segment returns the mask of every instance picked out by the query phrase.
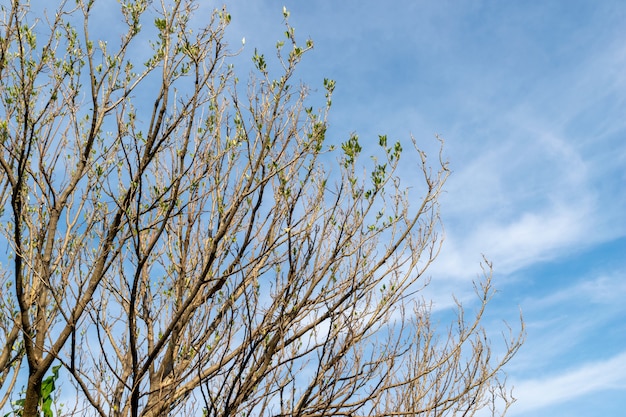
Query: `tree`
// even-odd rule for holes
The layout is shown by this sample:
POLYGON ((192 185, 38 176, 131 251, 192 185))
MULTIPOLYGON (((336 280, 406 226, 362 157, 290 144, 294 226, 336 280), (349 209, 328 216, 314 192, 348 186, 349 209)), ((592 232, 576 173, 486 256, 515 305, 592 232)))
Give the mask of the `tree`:
POLYGON ((101 1, 64 2, 54 11, 35 10, 28 2, 15 0, 3 7, 2 34, 0 41, 0 149, 2 221, 8 261, 1 269, 0 333, 5 342, 0 353, 0 409, 11 403, 20 416, 52 415, 51 400, 57 378, 75 389, 77 403, 64 405, 64 415, 139 416, 186 415, 226 416, 243 415, 307 416, 358 415, 472 415, 496 397, 510 401, 501 370, 521 346, 523 331, 507 335, 504 351, 496 358, 480 321, 492 292, 490 264, 477 287, 481 307, 467 320, 459 302, 458 319, 447 331, 433 325, 427 304, 415 296, 426 283, 425 272, 440 250, 438 200, 449 171, 440 154, 435 169, 413 139, 411 150, 423 182, 421 188, 403 186, 397 172, 403 147, 379 136, 380 149, 372 165, 358 158, 362 150, 356 133, 336 148, 325 139, 334 81, 324 80, 325 102, 318 111, 309 105, 308 88, 294 84, 294 72, 313 41, 298 42, 285 9, 286 38, 277 44, 277 59, 271 63, 254 51, 255 70, 244 87, 236 76, 224 35, 231 18, 225 9, 217 10, 199 27, 192 21, 198 5, 192 0, 171 1, 121 0, 119 8, 123 29, 117 36, 92 36, 93 17, 105 7, 101 1))

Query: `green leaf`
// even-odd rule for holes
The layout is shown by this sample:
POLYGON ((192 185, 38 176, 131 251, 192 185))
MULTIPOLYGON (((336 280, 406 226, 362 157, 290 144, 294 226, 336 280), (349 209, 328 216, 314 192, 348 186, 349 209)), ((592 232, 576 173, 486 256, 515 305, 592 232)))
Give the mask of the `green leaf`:
POLYGON ((358 156, 362 149, 359 143, 357 134, 353 134, 347 141, 342 144, 342 149, 345 155, 345 165, 346 167, 353 164, 357 156, 358 156))
POLYGON ((259 70, 264 73, 266 72, 267 65, 263 54, 259 55, 256 49, 255 48, 254 54, 252 58, 254 63, 258 70, 259 70))
POLYGON ((42 409, 44 417, 54 417, 52 406, 53 400, 51 395, 55 388, 55 383, 59 376, 59 369, 61 366, 59 363, 59 365, 52 367, 52 375, 49 376, 42 381, 41 396, 42 394, 42 409))
POLYGON ((166 29, 166 20, 162 18, 155 18, 154 22, 156 27, 161 31, 164 32, 166 29))

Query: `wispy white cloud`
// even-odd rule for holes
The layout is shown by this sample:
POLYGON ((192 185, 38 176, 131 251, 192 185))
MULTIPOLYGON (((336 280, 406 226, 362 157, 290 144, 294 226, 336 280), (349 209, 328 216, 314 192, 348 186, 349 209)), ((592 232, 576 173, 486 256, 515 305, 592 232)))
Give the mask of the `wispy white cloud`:
POLYGON ((431 272, 440 276, 452 278, 467 278, 468 271, 477 269, 477 256, 482 252, 494 263, 498 274, 508 274, 535 263, 552 259, 568 250, 573 250, 577 247, 592 243, 588 234, 589 226, 586 220, 591 212, 591 207, 586 205, 568 206, 564 202, 543 208, 529 209, 516 214, 510 218, 499 220, 490 218, 487 212, 482 218, 467 226, 471 230, 454 230, 448 234, 440 257, 431 272))
POLYGON ((514 271, 533 263, 539 262, 553 257, 564 248, 582 239, 585 229, 581 226, 583 219, 588 212, 586 208, 580 208, 556 206, 541 211, 521 213, 517 219, 505 224, 484 224, 482 228, 474 233, 470 241, 482 245, 484 251, 497 262, 499 272, 505 273, 514 271))
POLYGON ((524 310, 528 335, 527 343, 508 369, 520 378, 547 373, 552 369, 562 369, 577 361, 595 359, 599 354, 610 355, 624 348, 626 326, 622 323, 626 313, 626 306, 623 302, 626 292, 625 270, 615 269, 605 273, 592 273, 588 276, 568 276, 569 285, 556 285, 552 291, 547 291, 543 297, 528 295, 520 302, 524 310))
POLYGON ((550 309, 565 303, 579 303, 583 301, 605 306, 614 305, 626 310, 626 305, 622 302, 626 297, 626 271, 617 269, 607 273, 602 273, 596 276, 575 282, 571 286, 560 288, 544 297, 538 298, 527 297, 524 302, 528 307, 535 310, 544 309, 550 309))
POLYGON ((543 378, 531 379, 516 381, 511 381, 514 386, 514 396, 518 399, 508 415, 512 416, 519 415, 584 396, 600 390, 616 390, 623 391, 626 396, 626 350, 624 352, 602 361, 582 364, 578 367, 543 378))

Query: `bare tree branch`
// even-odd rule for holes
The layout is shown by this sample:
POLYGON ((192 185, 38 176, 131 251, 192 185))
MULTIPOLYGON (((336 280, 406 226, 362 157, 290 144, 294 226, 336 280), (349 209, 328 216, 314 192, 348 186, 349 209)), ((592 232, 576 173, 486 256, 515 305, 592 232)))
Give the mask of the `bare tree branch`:
POLYGON ((286 37, 273 61, 254 51, 255 70, 246 86, 236 77, 224 36, 231 17, 225 9, 215 11, 202 27, 195 26, 196 1, 121 0, 115 36, 95 31, 91 19, 105 3, 82 0, 43 12, 17 0, 3 11, 0 44, 0 198, 5 237, 12 264, 1 269, 0 333, 6 342, 0 351, 0 408, 12 404, 22 415, 35 416, 49 411, 57 363, 62 366, 63 389, 74 389, 78 402, 63 415, 136 416, 190 415, 355 416, 472 415, 481 408, 504 413, 512 400, 502 369, 523 343, 523 331, 506 333, 504 352, 496 351, 481 323, 492 293, 492 265, 485 261, 484 276, 475 284, 479 308, 469 317, 459 301, 457 320, 447 329, 437 328, 419 292, 429 283, 425 275, 442 245, 438 202, 450 169, 440 153, 431 161, 412 138, 409 151, 381 136, 372 162, 363 162, 357 134, 338 145, 326 140, 334 80, 324 80, 325 103, 319 110, 309 106, 309 87, 294 83, 298 64, 314 43, 297 40, 285 13, 286 37), (398 168, 409 152, 417 176, 401 179, 398 168), (16 391, 20 377, 26 382, 23 398, 16 391))

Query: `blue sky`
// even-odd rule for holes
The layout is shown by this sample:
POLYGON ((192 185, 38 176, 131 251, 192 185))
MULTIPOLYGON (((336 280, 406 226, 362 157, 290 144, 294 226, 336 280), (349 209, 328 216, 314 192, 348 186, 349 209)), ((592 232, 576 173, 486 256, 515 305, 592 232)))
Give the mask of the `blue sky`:
POLYGON ((365 144, 376 143, 378 133, 407 142, 411 134, 428 150, 435 150, 434 134, 441 134, 446 141, 445 153, 453 171, 441 203, 446 234, 443 252, 431 271, 433 283, 428 292, 444 310, 452 290, 464 300, 471 291, 471 282, 480 272, 481 253, 494 263, 497 293, 486 325, 499 330, 502 318, 514 323, 521 307, 529 333, 525 345, 509 367, 509 381, 518 400, 508 414, 512 416, 578 417, 596 415, 620 417, 626 405, 626 208, 626 3, 620 0, 509 1, 327 1, 233 2, 228 7, 234 19, 228 34, 234 49, 246 37, 240 68, 244 67, 255 47, 269 56, 282 34, 282 5, 291 11, 290 21, 301 39, 313 38, 316 49, 304 58, 299 78, 321 91, 324 76, 336 80, 329 138, 341 143, 355 130, 365 144))
MULTIPOLYGON (((453 170, 441 203, 446 240, 440 257, 431 270, 432 284, 424 294, 434 300, 436 312, 446 312, 452 292, 470 304, 473 280, 479 275, 482 253, 494 264, 497 292, 485 325, 498 335, 504 318, 514 326, 521 308, 527 327, 527 342, 507 369, 517 402, 508 415, 520 417, 545 417, 622 416, 626 407, 626 139, 626 3, 622 0, 435 1, 403 0, 388 2, 367 0, 257 1, 227 3, 233 20, 228 33, 232 49, 239 49, 245 36, 245 47, 235 61, 240 79, 245 80, 254 48, 272 57, 276 41, 283 38, 282 7, 288 8, 299 39, 313 38, 316 48, 304 57, 298 77, 315 89, 313 97, 323 98, 323 78, 336 79, 328 140, 340 143, 357 131, 365 148, 377 144, 379 133, 408 143, 412 134, 427 151, 437 151, 436 133, 445 138, 445 154, 453 170)), ((205 7, 220 7, 222 2, 206 1, 205 7)), ((103 14, 97 18, 111 26, 110 16, 103 14)), ((404 180, 411 182, 411 171, 406 169, 404 180)), ((203 19, 203 9, 194 17, 203 19)))

